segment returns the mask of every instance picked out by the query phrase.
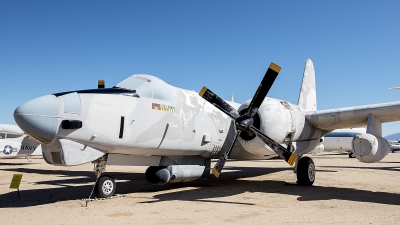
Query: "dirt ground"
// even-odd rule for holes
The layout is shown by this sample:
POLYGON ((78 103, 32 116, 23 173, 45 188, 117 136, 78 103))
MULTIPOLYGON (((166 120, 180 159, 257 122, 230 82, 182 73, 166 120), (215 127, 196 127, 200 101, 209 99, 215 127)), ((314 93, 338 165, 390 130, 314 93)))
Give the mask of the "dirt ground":
POLYGON ((126 195, 105 200, 90 201, 87 205, 83 199, 89 197, 95 180, 91 164, 73 167, 57 167, 47 164, 40 158, 34 158, 31 163, 24 159, 0 159, 0 214, 1 224, 176 224, 242 224, 247 223, 264 224, 398 224, 400 219, 400 153, 390 153, 381 163, 365 164, 341 154, 331 153, 311 155, 316 166, 316 181, 312 187, 295 186, 296 176, 283 160, 253 161, 228 161, 219 179, 210 176, 209 180, 204 180, 188 183, 169 184, 161 186, 147 184, 144 175, 145 167, 108 166, 106 173, 113 176, 117 181, 116 194, 126 195), (9 189, 12 176, 17 173, 23 174, 20 190, 20 200, 16 189, 9 189))

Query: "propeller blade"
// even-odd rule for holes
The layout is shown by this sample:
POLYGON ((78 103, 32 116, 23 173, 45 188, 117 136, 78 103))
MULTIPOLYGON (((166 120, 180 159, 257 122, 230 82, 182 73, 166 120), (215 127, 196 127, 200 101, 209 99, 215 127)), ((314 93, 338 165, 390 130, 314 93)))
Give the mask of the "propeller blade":
POLYGON ((236 134, 230 145, 226 150, 221 156, 219 160, 217 162, 212 170, 213 175, 217 178, 218 178, 224 166, 226 161, 227 161, 231 151, 236 141, 238 136, 240 135, 241 131, 239 130, 236 134))
POLYGON ((235 119, 238 117, 239 117, 239 113, 232 107, 222 99, 210 90, 204 86, 199 93, 199 95, 209 102, 215 106, 223 112, 232 118, 235 119))
POLYGON ((290 152, 289 150, 273 140, 264 134, 254 126, 250 126, 249 129, 259 137, 273 150, 291 166, 295 163, 298 157, 290 152))
POLYGON ((272 62, 271 63, 268 69, 265 74, 263 79, 260 84, 256 92, 253 97, 246 114, 251 117, 254 117, 259 108, 266 96, 273 84, 281 69, 281 67, 272 62))

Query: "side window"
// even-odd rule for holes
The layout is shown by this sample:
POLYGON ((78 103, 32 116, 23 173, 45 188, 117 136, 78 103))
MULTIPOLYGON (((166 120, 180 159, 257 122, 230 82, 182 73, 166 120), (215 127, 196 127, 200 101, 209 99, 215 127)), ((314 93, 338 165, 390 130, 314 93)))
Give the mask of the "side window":
POLYGON ((79 95, 77 92, 73 92, 62 96, 64 103, 64 112, 67 113, 74 113, 79 114, 81 111, 81 104, 79 95))

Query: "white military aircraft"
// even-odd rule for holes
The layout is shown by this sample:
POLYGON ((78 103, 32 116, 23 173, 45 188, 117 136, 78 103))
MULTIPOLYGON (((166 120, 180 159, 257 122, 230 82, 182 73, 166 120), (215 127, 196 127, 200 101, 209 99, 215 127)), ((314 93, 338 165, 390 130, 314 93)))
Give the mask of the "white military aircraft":
POLYGON ((400 140, 398 139, 399 140, 389 141, 389 142, 391 145, 391 152, 394 153, 396 151, 400 151, 400 140))
POLYGON ((10 138, 0 139, 0 158, 9 158, 26 157, 28 161, 31 161, 30 157, 35 156, 42 155, 41 145, 35 140, 26 135, 22 135, 21 137, 15 138, 10 138))
POLYGON ((22 136, 24 134, 22 130, 16 125, 10 124, 0 124, 0 138, 13 138, 22 136))
MULTIPOLYGON (((317 153, 320 152, 325 151, 329 151, 346 152, 349 154, 349 158, 355 158, 355 156, 353 152, 353 148, 352 144, 353 142, 353 138, 357 136, 358 135, 362 135, 366 134, 366 128, 346 128, 342 129, 338 129, 331 132, 324 136, 321 140, 321 144, 316 147, 316 148, 313 152, 317 153)), ((361 157, 357 158, 361 161, 363 161, 363 160, 361 157)))
POLYGON ((7 124, 0 124, 0 134, 2 138, 0 140, 0 158, 10 158, 23 157, 27 157, 28 161, 30 161, 30 156, 37 155, 42 155, 40 143, 33 139, 26 136, 23 132, 17 125, 7 124))
POLYGON ((205 87, 198 93, 171 86, 160 79, 149 75, 133 75, 111 88, 103 88, 68 92, 46 95, 29 101, 19 106, 14 113, 15 120, 22 130, 42 144, 43 156, 47 163, 62 166, 70 166, 93 162, 97 176, 95 190, 97 197, 108 197, 114 193, 116 186, 113 178, 102 175, 107 165, 132 165, 149 166, 145 174, 148 182, 154 184, 192 181, 210 174, 211 159, 220 158, 211 171, 215 176, 219 176, 228 157, 235 159, 259 159, 278 155, 295 168, 299 185, 313 185, 315 178, 315 167, 311 158, 301 156, 311 151, 320 143, 320 138, 332 131, 341 128, 367 126, 367 134, 355 137, 353 141, 354 152, 365 162, 378 162, 389 152, 390 145, 382 136, 381 123, 400 120, 400 102, 387 103, 317 111, 314 67, 312 61, 307 59, 298 104, 266 97, 268 92, 281 68, 272 62, 253 98, 240 105, 236 103, 225 101, 205 87))

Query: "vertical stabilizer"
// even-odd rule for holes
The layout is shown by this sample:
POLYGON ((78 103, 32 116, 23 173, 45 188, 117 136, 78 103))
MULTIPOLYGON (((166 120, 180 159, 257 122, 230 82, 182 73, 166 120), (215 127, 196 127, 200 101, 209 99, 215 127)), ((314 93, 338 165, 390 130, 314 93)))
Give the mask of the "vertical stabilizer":
POLYGON ((300 93, 298 102, 298 106, 306 110, 307 111, 316 111, 317 109, 316 95, 315 74, 314 68, 312 60, 309 57, 306 62, 303 77, 300 93))

